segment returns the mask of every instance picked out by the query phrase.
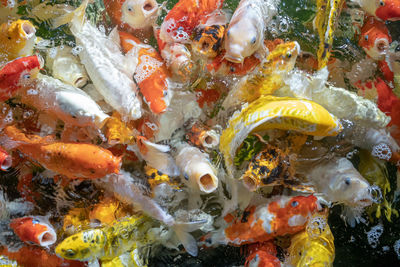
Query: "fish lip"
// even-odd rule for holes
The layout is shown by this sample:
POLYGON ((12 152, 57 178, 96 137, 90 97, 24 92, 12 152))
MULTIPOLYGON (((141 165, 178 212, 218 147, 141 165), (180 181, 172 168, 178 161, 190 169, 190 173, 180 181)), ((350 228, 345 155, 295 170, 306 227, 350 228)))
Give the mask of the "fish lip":
POLYGON ((236 57, 231 55, 227 55, 227 54, 223 57, 227 60, 234 63, 242 63, 244 59, 243 58, 243 57, 238 56, 236 57))
POLYGON ((24 22, 21 26, 21 28, 24 33, 24 37, 27 39, 29 39, 35 35, 36 31, 36 28, 35 30, 34 26, 27 22, 24 22))
POLYGON ((152 16, 158 9, 158 5, 156 1, 152 0, 146 0, 142 7, 142 11, 144 15, 146 18, 152 16))
POLYGON ((379 38, 375 40, 374 45, 379 52, 381 53, 387 50, 388 50, 389 46, 389 43, 387 39, 383 38, 379 38))

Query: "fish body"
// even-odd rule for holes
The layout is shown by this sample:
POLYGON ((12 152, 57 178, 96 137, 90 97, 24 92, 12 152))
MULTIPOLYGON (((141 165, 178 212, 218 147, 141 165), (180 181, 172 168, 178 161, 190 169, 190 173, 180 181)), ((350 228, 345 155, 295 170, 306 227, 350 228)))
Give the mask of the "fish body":
POLYGON ((313 217, 307 226, 307 230, 297 234, 292 237, 290 246, 288 249, 288 258, 286 259, 285 266, 299 267, 308 266, 324 266, 326 267, 333 266, 333 262, 335 257, 335 253, 334 238, 329 226, 327 223, 327 215, 322 217, 313 217), (318 225, 312 226, 315 229, 310 229, 310 224, 317 220, 321 221, 318 225))
POLYGON ((241 216, 237 217, 231 214, 224 217, 227 226, 218 232, 213 234, 204 242, 213 244, 217 243, 228 244, 237 246, 241 245, 268 241, 278 236, 282 236, 288 234, 294 234, 302 230, 306 227, 308 221, 312 214, 317 211, 318 207, 317 198, 312 195, 306 197, 302 196, 289 197, 284 195, 271 199, 268 203, 255 206, 250 206, 243 212, 241 216))
POLYGON ((134 46, 138 47, 138 63, 134 77, 135 80, 138 85, 140 91, 144 98, 144 100, 148 105, 153 113, 158 114, 165 112, 170 102, 172 92, 169 89, 169 72, 163 60, 156 50, 152 47, 144 44, 137 38, 125 32, 119 32, 122 47, 125 53, 129 52, 134 46))
POLYGON ((309 181, 316 187, 316 190, 324 195, 328 201, 340 203, 353 207, 357 206, 364 207, 371 205, 374 200, 373 196, 371 193, 371 187, 367 180, 365 180, 349 160, 345 158, 335 158, 319 164, 311 169, 306 176, 309 181))
POLYGON ((222 7, 223 0, 180 0, 168 13, 163 22, 160 29, 160 38, 165 42, 169 43, 173 42, 184 43, 189 43, 196 26, 200 25, 202 21, 205 22, 211 13, 222 7))
POLYGON ((232 17, 226 32, 224 47, 226 51, 225 58, 230 61, 236 63, 242 63, 245 58, 252 55, 253 53, 262 48, 266 28, 267 24, 277 12, 277 7, 280 1, 260 0, 241 0, 232 17))
POLYGON ((392 41, 391 36, 390 38, 389 32, 386 26, 383 22, 378 20, 373 17, 368 17, 361 29, 361 34, 359 40, 359 44, 367 54, 369 56, 375 60, 380 60, 384 59, 389 48, 389 46, 392 41))
POLYGON ((25 89, 21 94, 21 101, 38 109, 45 111, 51 115, 53 115, 62 120, 68 125, 84 127, 87 126, 94 126, 98 128, 101 128, 109 117, 107 114, 103 112, 94 100, 90 96, 80 89, 49 76, 39 74, 35 80, 25 88, 25 89))
POLYGON ((149 229, 148 218, 141 215, 137 216, 133 216, 122 219, 109 226, 97 229, 91 229, 77 233, 64 239, 56 248, 55 251, 58 256, 65 259, 84 261, 100 259, 103 260, 110 260, 132 249, 137 242, 142 242, 145 238, 147 229, 149 229))
POLYGON ((164 174, 156 169, 146 165, 145 168, 145 172, 148 179, 147 180, 153 192, 155 187, 163 183, 166 183, 175 189, 180 189, 180 185, 169 176, 165 174, 164 174))
POLYGON ((108 150, 92 144, 53 142, 36 135, 28 136, 13 126, 7 126, 3 132, 8 139, 17 143, 17 149, 42 165, 48 169, 64 175, 70 178, 99 178, 111 173, 119 173, 121 158, 115 156, 108 150))
POLYGON ((38 267, 46 266, 47 267, 57 267, 61 266, 78 267, 83 267, 87 265, 82 262, 70 260, 66 260, 61 258, 54 254, 50 254, 46 249, 42 249, 38 247, 31 246, 27 247, 24 246, 17 251, 10 251, 5 248, 4 247, 0 249, 0 254, 7 256, 10 259, 17 261, 21 266, 38 267))
POLYGON ((26 20, 17 20, 12 22, 7 22, 0 25, 0 64, 8 61, 13 60, 19 57, 29 56, 33 53, 33 49, 35 42, 35 34, 36 30, 30 21, 26 20))
POLYGON ((6 171, 7 169, 11 167, 12 163, 12 158, 1 146, 0 149, 0 168, 2 171, 6 171))
POLYGON ((34 78, 43 64, 38 56, 34 55, 35 56, 22 57, 9 62, 0 69, 0 101, 4 101, 14 96, 17 90, 21 88, 21 86, 29 82, 33 78, 34 78))
POLYGON ((245 267, 281 267, 281 263, 277 257, 276 258, 277 252, 276 245, 272 242, 263 242, 265 243, 260 243, 250 244, 248 250, 250 252, 249 254, 246 258, 245 267))
POLYGON ((289 155, 277 147, 267 144, 266 148, 255 156, 251 161, 246 171, 241 178, 244 184, 250 191, 254 191, 263 186, 272 186, 281 184, 285 185, 285 181, 290 179, 293 175, 294 171, 293 167, 290 162, 289 155))
POLYGON ((400 20, 400 1, 398 0, 357 0, 354 2, 357 2, 361 7, 364 10, 369 14, 378 18, 384 21, 388 20, 393 21, 395 21, 400 20))
POLYGON ((266 62, 262 64, 259 72, 244 78, 244 80, 239 83, 237 91, 233 93, 237 101, 246 102, 251 102, 264 95, 271 95, 284 84, 284 79, 288 72, 293 69, 298 55, 300 52, 300 47, 297 42, 289 42, 287 43, 283 43, 276 46, 267 57, 266 62))
POLYGON ((223 42, 226 26, 224 25, 212 25, 197 29, 195 32, 192 44, 191 45, 194 52, 201 55, 212 58, 216 57, 220 51, 223 42))
POLYGON ((108 104, 120 113, 125 121, 140 118, 142 114, 141 107, 141 103, 137 93, 137 87, 131 77, 135 67, 131 65, 135 60, 131 57, 124 57, 121 52, 117 44, 85 19, 85 9, 89 0, 85 0, 80 7, 73 12, 67 14, 54 20, 53 23, 56 27, 70 22, 70 28, 78 44, 83 48, 79 55, 80 59, 97 90, 108 104))
POLYGON ((57 236, 54 228, 41 217, 39 216, 34 217, 28 216, 30 217, 25 217, 13 219, 10 223, 10 226, 16 234, 23 242, 35 244, 43 247, 47 247, 55 243, 57 239, 57 236))
MULTIPOLYGON (((218 146, 219 142, 219 135, 216 131, 209 128, 205 125, 202 124, 198 122, 195 122, 190 129, 186 134, 186 137, 190 143, 191 143, 197 147, 205 149, 212 149, 218 146)), ((202 94, 203 93, 206 94, 208 90, 203 90, 202 94)))
POLYGON ((114 25, 118 26, 121 30, 130 31, 135 30, 148 29, 152 27, 155 23, 158 16, 159 8, 158 3, 154 0, 105 0, 104 3, 105 8, 111 19, 114 25))
POLYGON ((67 46, 62 47, 57 47, 49 49, 47 54, 46 61, 47 59, 46 65, 50 68, 53 77, 73 86, 79 88, 81 88, 87 84, 89 78, 83 65, 79 61, 77 56, 72 54, 72 48, 67 46))
POLYGON ((222 76, 231 75, 242 76, 247 74, 254 70, 261 62, 260 57, 254 54, 244 59, 243 63, 236 63, 229 61, 225 58, 225 52, 224 50, 210 61, 205 66, 207 72, 214 76, 222 76))
POLYGON ((92 221, 99 221, 101 224, 106 225, 110 225, 112 224, 119 219, 124 217, 127 215, 119 201, 113 198, 104 198, 98 203, 93 206, 88 215, 88 218, 92 221))

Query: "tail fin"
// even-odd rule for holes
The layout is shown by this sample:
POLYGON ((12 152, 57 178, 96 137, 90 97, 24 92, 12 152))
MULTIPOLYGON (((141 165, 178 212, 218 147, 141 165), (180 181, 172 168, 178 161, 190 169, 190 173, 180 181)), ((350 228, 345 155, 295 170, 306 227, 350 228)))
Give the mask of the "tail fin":
POLYGON ((52 20, 53 29, 54 28, 56 28, 60 26, 74 21, 76 23, 80 22, 80 25, 83 25, 85 17, 85 11, 87 6, 91 0, 83 0, 80 6, 72 12, 66 14, 52 20))
POLYGON ((206 223, 206 220, 201 220, 199 221, 183 223, 177 223, 173 226, 173 230, 174 230, 178 238, 184 247, 187 252, 192 256, 197 256, 198 252, 198 250, 197 243, 195 239, 189 232, 191 232, 199 229, 202 225, 206 223))

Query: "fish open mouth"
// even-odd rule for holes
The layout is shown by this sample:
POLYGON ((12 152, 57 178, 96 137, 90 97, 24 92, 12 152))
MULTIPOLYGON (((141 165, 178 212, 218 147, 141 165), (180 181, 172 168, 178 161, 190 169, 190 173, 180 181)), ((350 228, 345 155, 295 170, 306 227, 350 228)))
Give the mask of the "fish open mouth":
POLYGON ((10 156, 6 156, 8 157, 5 157, 1 164, 0 169, 4 171, 11 167, 12 163, 12 157, 10 156))
POLYGON ((144 14, 149 16, 153 14, 157 9, 157 3, 153 0, 148 0, 150 1, 146 1, 142 7, 143 12, 144 14))
POLYGON ((24 34, 27 39, 31 38, 35 33, 36 31, 34 27, 29 23, 26 23, 26 22, 22 24, 21 27, 24 34))
POLYGON ((389 44, 387 40, 382 38, 380 39, 375 40, 375 46, 380 53, 381 51, 381 53, 385 51, 389 48, 389 44))

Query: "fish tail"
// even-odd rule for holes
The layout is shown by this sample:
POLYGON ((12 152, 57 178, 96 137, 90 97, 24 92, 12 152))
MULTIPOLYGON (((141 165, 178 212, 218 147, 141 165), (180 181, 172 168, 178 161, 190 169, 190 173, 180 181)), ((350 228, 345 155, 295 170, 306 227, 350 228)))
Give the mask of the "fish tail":
POLYGON ((54 28, 56 28, 62 25, 67 24, 71 22, 77 23, 77 25, 83 25, 83 24, 85 17, 85 11, 87 6, 91 0, 83 0, 80 6, 72 12, 63 15, 52 20, 53 29, 54 28))
POLYGON ((185 223, 175 223, 173 227, 172 227, 175 232, 176 235, 184 247, 187 252, 188 253, 192 256, 197 256, 198 252, 198 250, 197 243, 195 239, 189 232, 191 232, 199 229, 202 225, 206 223, 206 220, 202 220, 198 221, 185 223))

